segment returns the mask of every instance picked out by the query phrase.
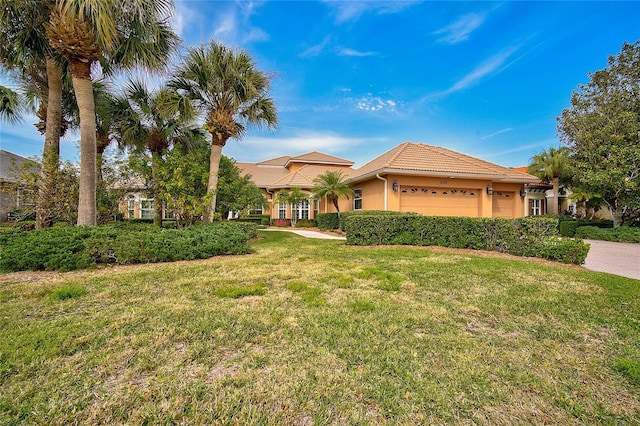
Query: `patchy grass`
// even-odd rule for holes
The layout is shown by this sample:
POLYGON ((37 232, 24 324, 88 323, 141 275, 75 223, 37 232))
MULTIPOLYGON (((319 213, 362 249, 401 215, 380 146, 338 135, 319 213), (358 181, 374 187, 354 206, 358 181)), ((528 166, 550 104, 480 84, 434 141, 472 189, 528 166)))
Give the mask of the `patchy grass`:
POLYGON ((638 424, 640 420, 640 281, 570 267, 473 252, 405 247, 349 247, 338 241, 310 240, 283 232, 263 232, 254 244, 255 254, 186 262, 112 268, 63 274, 29 272, 0 276, 0 424, 297 424, 429 424, 456 423, 503 424, 638 424))

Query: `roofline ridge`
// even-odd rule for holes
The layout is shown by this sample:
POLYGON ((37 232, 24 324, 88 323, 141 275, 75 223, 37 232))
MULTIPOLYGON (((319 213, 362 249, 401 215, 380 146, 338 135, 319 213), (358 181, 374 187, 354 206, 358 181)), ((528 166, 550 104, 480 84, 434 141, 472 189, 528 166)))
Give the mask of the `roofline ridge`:
POLYGON ((383 168, 386 167, 391 167, 392 162, 410 145, 411 145, 415 144, 409 141, 406 141, 402 143, 391 149, 389 152, 394 151, 392 150, 397 149, 397 151, 390 157, 388 161, 383 164, 383 168))

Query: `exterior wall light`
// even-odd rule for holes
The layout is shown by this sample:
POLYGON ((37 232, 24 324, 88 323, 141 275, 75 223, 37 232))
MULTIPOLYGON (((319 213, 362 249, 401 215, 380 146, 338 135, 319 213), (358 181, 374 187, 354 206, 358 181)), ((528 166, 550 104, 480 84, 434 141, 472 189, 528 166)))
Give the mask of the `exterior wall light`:
POLYGON ((493 187, 490 185, 488 185, 486 189, 487 196, 488 195, 493 195, 493 187))
POLYGON ((524 188, 523 187, 520 191, 520 195, 521 197, 525 197, 527 193, 526 189, 524 188))
POLYGON ((397 180, 394 180, 392 183, 392 188, 393 192, 398 192, 399 186, 397 180))

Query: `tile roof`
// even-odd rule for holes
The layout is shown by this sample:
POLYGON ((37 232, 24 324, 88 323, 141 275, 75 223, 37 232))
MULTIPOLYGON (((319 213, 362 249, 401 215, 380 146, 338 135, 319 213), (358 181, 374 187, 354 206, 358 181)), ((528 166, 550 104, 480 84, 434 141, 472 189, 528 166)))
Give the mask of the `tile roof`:
POLYGON ((307 163, 332 164, 335 165, 346 165, 351 166, 355 163, 352 161, 337 157, 315 151, 314 151, 292 157, 290 157, 286 165, 296 162, 307 163))
POLYGON ((288 174, 290 171, 283 166, 278 167, 271 165, 266 166, 261 163, 239 163, 237 165, 241 170, 243 175, 251 174, 251 179, 257 187, 268 187, 275 181, 280 179, 288 174))
POLYGON ((355 171, 352 175, 353 180, 363 180, 377 173, 411 173, 435 175, 442 174, 448 174, 472 177, 481 177, 504 181, 519 182, 528 182, 539 181, 539 179, 529 174, 488 162, 484 160, 444 148, 420 143, 405 142, 376 158, 355 171))
MULTIPOLYGON (((280 166, 284 167, 287 163, 291 157, 289 156, 283 156, 279 157, 267 160, 257 163, 255 163, 259 165, 272 166, 280 166)), ((245 163, 248 164, 254 164, 252 163, 245 163)))
POLYGON ((344 167, 320 165, 308 165, 303 166, 294 172, 289 173, 281 178, 273 182, 270 186, 275 187, 313 187, 313 181, 317 176, 327 172, 328 171, 342 171, 347 178, 351 174, 352 169, 344 167))

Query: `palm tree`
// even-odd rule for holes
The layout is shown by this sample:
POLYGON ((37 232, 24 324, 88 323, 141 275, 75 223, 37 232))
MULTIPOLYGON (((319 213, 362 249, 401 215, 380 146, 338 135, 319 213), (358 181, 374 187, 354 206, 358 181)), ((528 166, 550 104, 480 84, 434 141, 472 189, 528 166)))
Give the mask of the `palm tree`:
POLYGON ((348 199, 354 192, 353 190, 346 181, 346 177, 342 171, 329 171, 314 178, 314 186, 311 190, 317 197, 330 199, 336 209, 338 216, 340 216, 339 203, 340 198, 348 199))
POLYGON ((18 93, 7 87, 0 85, 0 119, 12 123, 16 123, 21 119, 23 106, 18 93))
POLYGON ((155 202, 154 223, 158 226, 162 226, 162 212, 159 193, 158 168, 163 161, 163 156, 172 146, 177 145, 186 150, 191 149, 191 144, 197 142, 200 131, 192 125, 193 113, 190 108, 190 104, 183 103, 179 111, 173 111, 165 106, 175 99, 175 94, 167 89, 161 89, 156 92, 151 92, 144 83, 137 81, 132 81, 126 86, 124 96, 115 98, 113 103, 115 107, 112 116, 115 121, 116 137, 120 142, 121 146, 130 148, 139 154, 150 153, 152 175, 151 182, 151 189, 155 202))
POLYGON ((297 214, 295 214, 293 209, 300 205, 302 203, 309 200, 309 195, 305 193, 298 187, 295 187, 288 191, 284 190, 277 193, 275 199, 275 201, 281 204, 287 204, 291 206, 292 210, 291 221, 291 225, 295 226, 297 219, 297 214))
POLYGON ((528 172, 546 182, 552 183, 554 199, 552 209, 552 214, 557 215, 559 212, 559 190, 561 182, 566 182, 571 176, 570 165, 568 151, 564 148, 556 148, 552 147, 548 150, 534 156, 528 168, 528 172))
POLYGON ((48 40, 51 46, 68 60, 80 117, 80 187, 78 213, 78 225, 96 225, 96 121, 91 72, 92 65, 99 61, 106 67, 102 70, 111 72, 111 68, 128 69, 139 65, 152 69, 158 69, 165 66, 170 55, 176 48, 178 39, 171 29, 166 19, 171 10, 171 2, 167 0, 128 0, 116 1, 58 0, 50 16, 50 20, 46 27, 48 40))
POLYGON ((222 149, 230 138, 241 138, 246 132, 246 126, 264 126, 274 129, 277 125, 277 113, 273 100, 267 96, 270 86, 270 79, 266 74, 256 68, 255 62, 249 54, 241 50, 235 50, 213 41, 207 45, 189 49, 187 57, 177 71, 175 76, 169 84, 193 102, 198 109, 204 113, 204 128, 212 137, 212 147, 210 157, 210 169, 208 185, 208 192, 214 195, 205 220, 209 222, 213 220, 216 203, 215 193, 217 186, 219 165, 222 149))
POLYGON ((39 104, 37 115, 41 121, 35 125, 45 136, 42 158, 41 179, 38 192, 36 226, 40 228, 52 225, 51 216, 54 201, 53 197, 59 165, 59 140, 67 129, 62 119, 62 108, 64 64, 50 47, 45 34, 45 25, 48 20, 53 4, 53 0, 33 1, 14 0, 0 7, 0 62, 7 68, 14 71, 18 79, 27 89, 39 104))

